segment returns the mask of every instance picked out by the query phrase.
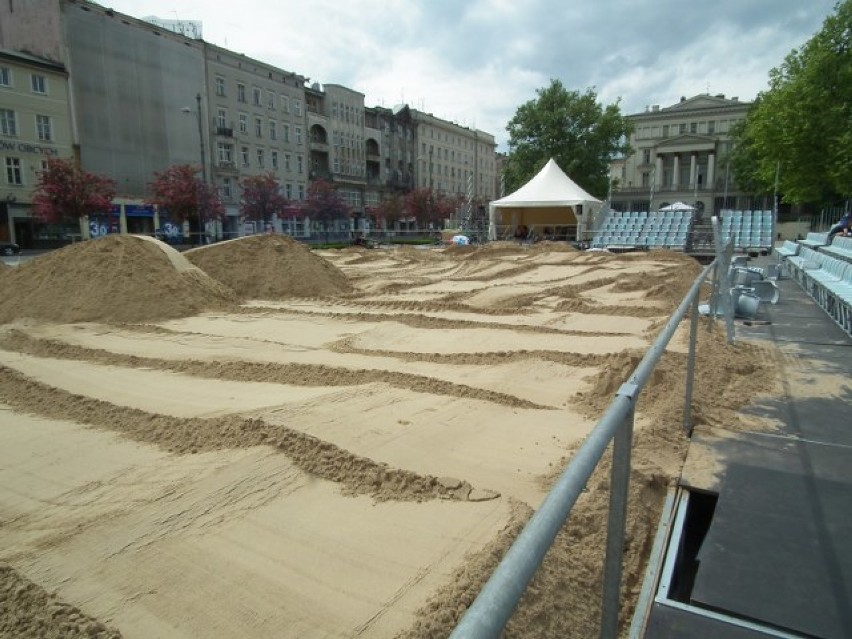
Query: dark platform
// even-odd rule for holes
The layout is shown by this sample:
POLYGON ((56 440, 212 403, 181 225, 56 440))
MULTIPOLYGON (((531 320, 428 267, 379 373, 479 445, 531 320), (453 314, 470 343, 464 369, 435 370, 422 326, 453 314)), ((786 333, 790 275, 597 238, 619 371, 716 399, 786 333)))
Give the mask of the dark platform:
MULTIPOLYGON (((695 430, 681 485, 718 496, 708 528, 696 536, 700 545, 691 591, 680 602, 659 598, 652 606, 643 637, 654 639, 725 637, 748 639, 764 637, 852 638, 852 340, 791 280, 780 281, 781 301, 776 306, 762 304, 757 318, 769 323, 736 324, 737 340, 764 341, 782 370, 783 392, 777 397, 756 399, 742 412, 771 420, 778 428, 771 432, 733 432, 721 427, 695 430)), ((751 263, 758 266, 772 258, 762 258, 751 263)))

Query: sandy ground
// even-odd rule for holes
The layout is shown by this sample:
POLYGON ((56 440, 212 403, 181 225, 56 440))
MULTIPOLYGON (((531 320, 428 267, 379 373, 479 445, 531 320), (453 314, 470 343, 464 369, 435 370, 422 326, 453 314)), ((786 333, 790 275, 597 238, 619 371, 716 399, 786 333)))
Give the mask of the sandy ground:
MULTIPOLYGON (((259 237, 178 254, 159 242, 124 236, 81 243, 0 272, 0 637, 36 636, 151 637, 446 637, 510 543, 701 269, 689 258, 665 252, 620 256, 570 251, 556 245, 530 249, 499 243, 478 250, 354 249, 314 253, 284 237, 259 237)), ((608 480, 605 460, 506 630, 510 637, 587 637, 596 634, 608 480)), ((628 621, 667 486, 680 472, 687 445, 679 430, 686 334, 680 330, 639 403, 625 570, 624 624, 628 621)), ((770 359, 755 356, 755 346, 725 344, 720 326, 701 327, 694 411, 697 424, 730 426, 744 400, 774 390, 770 359)))

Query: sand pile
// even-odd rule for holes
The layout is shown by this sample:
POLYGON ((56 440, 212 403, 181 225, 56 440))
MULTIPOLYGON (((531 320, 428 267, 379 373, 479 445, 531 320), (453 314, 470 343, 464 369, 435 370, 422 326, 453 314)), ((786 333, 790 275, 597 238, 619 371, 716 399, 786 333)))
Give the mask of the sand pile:
POLYGON ((60 601, 55 597, 17 573, 11 567, 0 564, 0 607, 6 610, 0 617, 0 637, 96 637, 100 639, 121 639, 121 633, 88 616, 72 605, 60 601))
POLYGON ((148 237, 127 235, 111 235, 105 238, 77 243, 34 259, 4 274, 0 282, 0 324, 24 317, 60 322, 100 321, 113 322, 137 322, 190 316, 204 311, 229 309, 237 301, 234 293, 194 267, 176 251, 166 244, 148 237))
POLYGON ((236 291, 245 299, 259 299, 274 300, 295 297, 311 297, 334 296, 351 292, 352 287, 344 272, 302 244, 285 235, 256 235, 189 250, 184 253, 187 259, 212 277, 236 291))

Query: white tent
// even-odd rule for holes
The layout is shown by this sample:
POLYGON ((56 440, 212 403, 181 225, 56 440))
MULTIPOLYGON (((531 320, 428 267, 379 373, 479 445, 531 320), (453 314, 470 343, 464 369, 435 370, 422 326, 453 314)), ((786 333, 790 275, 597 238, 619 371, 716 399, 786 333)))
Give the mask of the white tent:
POLYGON ((489 210, 489 239, 494 240, 506 233, 513 233, 518 227, 523 226, 539 233, 546 227, 567 227, 572 229, 574 237, 579 237, 586 220, 590 220, 592 211, 603 203, 586 192, 568 177, 561 169, 554 160, 550 159, 540 172, 519 189, 509 195, 490 203, 489 210))
POLYGON ((695 207, 680 201, 674 203, 660 208, 659 211, 694 211, 695 207))

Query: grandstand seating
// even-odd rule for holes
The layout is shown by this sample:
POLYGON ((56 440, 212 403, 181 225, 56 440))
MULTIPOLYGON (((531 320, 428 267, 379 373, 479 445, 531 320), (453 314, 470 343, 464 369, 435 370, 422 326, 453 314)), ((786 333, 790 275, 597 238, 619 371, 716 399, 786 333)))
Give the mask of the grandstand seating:
POLYGON ((765 210, 745 211, 724 210, 720 211, 722 239, 734 238, 734 249, 746 250, 770 250, 773 245, 773 211, 765 210))
POLYGON ((810 237, 827 235, 809 233, 809 237, 798 241, 800 247, 797 255, 788 256, 784 263, 790 274, 839 326, 852 336, 852 242, 846 242, 852 238, 836 237, 830 246, 818 243, 827 237, 810 237), (846 251, 850 251, 848 259, 844 259, 846 251), (812 248, 809 244, 817 246, 812 248))
POLYGON ((591 244, 593 248, 631 248, 635 247, 662 248, 681 251, 686 249, 693 218, 692 211, 642 212, 616 212, 610 213, 593 236, 591 244))
POLYGON ((852 237, 835 236, 831 245, 826 246, 821 249, 824 253, 831 255, 831 256, 848 262, 852 262, 852 237))

